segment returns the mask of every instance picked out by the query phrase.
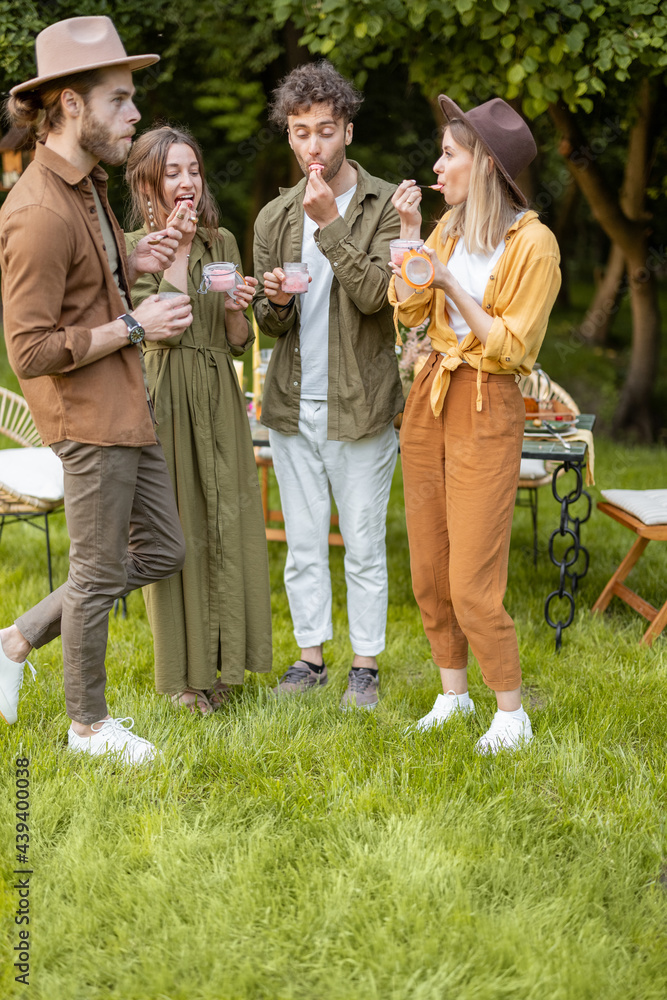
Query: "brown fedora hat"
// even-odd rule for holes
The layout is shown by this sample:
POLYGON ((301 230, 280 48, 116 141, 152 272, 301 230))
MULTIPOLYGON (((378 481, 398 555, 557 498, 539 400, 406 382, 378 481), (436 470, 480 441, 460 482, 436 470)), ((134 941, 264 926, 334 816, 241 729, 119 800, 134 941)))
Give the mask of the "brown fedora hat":
POLYGON ((37 88, 47 82, 76 73, 114 66, 126 66, 132 71, 147 67, 160 60, 157 54, 147 54, 130 57, 126 53, 120 38, 111 19, 105 16, 90 16, 66 19, 50 25, 37 35, 35 45, 37 76, 11 89, 10 95, 37 88))
POLYGON ((506 102, 499 98, 494 98, 465 113, 447 95, 439 95, 439 102, 447 122, 457 119, 466 123, 472 130, 494 160, 495 164, 523 205, 527 206, 527 199, 515 183, 515 179, 520 173, 536 157, 537 149, 532 133, 523 118, 506 102))

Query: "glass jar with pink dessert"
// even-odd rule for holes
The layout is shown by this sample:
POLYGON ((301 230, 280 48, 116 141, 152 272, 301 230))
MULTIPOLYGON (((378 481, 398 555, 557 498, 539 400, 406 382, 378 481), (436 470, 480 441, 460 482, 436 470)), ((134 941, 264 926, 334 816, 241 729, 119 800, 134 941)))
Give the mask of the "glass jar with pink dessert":
POLYGON ((198 292, 206 295, 209 291, 227 293, 231 298, 235 299, 234 291, 237 285, 244 283, 244 277, 237 272, 234 262, 212 262, 204 266, 201 283, 198 292))
POLYGON ((397 267, 401 267, 405 256, 408 250, 418 250, 424 245, 424 239, 413 240, 395 239, 390 242, 390 250, 391 260, 397 267))
POLYGON ((286 293, 291 294, 302 294, 308 291, 309 280, 308 263, 294 262, 286 262, 281 266, 285 276, 281 284, 281 290, 286 293))

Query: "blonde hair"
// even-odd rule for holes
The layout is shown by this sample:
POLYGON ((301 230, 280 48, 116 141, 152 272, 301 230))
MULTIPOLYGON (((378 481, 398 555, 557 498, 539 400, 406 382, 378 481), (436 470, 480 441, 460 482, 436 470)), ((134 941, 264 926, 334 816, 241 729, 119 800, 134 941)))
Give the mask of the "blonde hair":
POLYGON ((473 159, 468 194, 466 201, 451 208, 443 226, 442 235, 443 243, 451 236, 463 238, 465 247, 469 253, 484 254, 492 253, 502 240, 517 214, 524 207, 510 188, 496 166, 489 172, 488 165, 489 152, 466 123, 454 118, 448 125, 455 142, 473 155, 473 159))
POLYGON ((199 145, 190 133, 183 128, 160 126, 144 133, 134 142, 127 162, 126 178, 130 191, 129 228, 143 225, 149 229, 148 199, 152 205, 156 224, 163 229, 171 208, 165 204, 162 192, 168 154, 171 146, 175 144, 184 144, 191 148, 197 161, 202 183, 202 195, 199 205, 199 225, 203 227, 210 242, 216 240, 219 221, 219 209, 205 181, 203 158, 199 145))

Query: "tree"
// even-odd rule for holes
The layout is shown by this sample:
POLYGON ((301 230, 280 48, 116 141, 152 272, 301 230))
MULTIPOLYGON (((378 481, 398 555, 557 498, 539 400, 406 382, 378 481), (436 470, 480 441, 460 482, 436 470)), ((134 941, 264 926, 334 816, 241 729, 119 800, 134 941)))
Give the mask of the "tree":
POLYGON ((623 255, 628 272, 633 318, 633 339, 630 363, 616 416, 616 428, 632 429, 643 439, 651 436, 650 397, 656 374, 660 332, 654 263, 659 259, 651 246, 645 210, 645 194, 656 138, 649 127, 652 110, 664 90, 664 76, 667 65, 667 2, 566 0, 415 0, 366 0, 363 4, 332 0, 302 4, 278 0, 276 19, 292 17, 310 50, 327 56, 363 83, 369 72, 399 59, 409 67, 410 77, 432 102, 441 90, 466 107, 495 95, 519 102, 526 116, 533 119, 547 111, 562 140, 560 148, 573 177, 590 206, 592 214, 623 255), (610 182, 605 151, 630 133, 625 179, 621 187, 610 182), (606 98, 625 109, 623 121, 614 113, 605 124, 606 98))

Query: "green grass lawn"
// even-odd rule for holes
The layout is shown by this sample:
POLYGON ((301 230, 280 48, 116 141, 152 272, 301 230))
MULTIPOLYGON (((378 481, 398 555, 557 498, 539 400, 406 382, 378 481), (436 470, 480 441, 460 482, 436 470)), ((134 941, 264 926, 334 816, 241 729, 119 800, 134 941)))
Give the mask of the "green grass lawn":
MULTIPOLYGON (((535 739, 525 753, 488 760, 474 756, 474 742, 490 721, 495 701, 472 664, 470 687, 479 715, 423 737, 405 736, 405 726, 430 708, 439 686, 411 594, 399 467, 394 484, 388 527, 390 602, 386 651, 381 658, 382 700, 375 714, 341 713, 337 708, 352 654, 347 640, 342 550, 331 550, 337 638, 327 651, 332 677, 329 687, 298 702, 271 703, 266 689, 295 654, 282 578, 286 547, 270 544, 275 637, 275 674, 251 679, 227 709, 208 719, 178 715, 153 691, 151 639, 140 593, 130 595, 128 618, 112 619, 108 663, 111 710, 136 719, 136 729, 164 748, 164 758, 152 767, 135 770, 68 756, 59 642, 34 654, 39 683, 25 680, 18 724, 2 728, 2 939, 5 958, 19 944, 14 883, 14 759, 28 756, 31 774, 31 986, 17 989, 10 958, 0 974, 0 996, 58 1000, 174 1000, 406 998, 662 999, 667 989, 667 847, 665 825, 665 733, 667 729, 667 638, 640 649, 643 621, 617 601, 603 620, 591 618, 588 609, 631 541, 629 533, 598 514, 584 527, 592 565, 579 594, 577 615, 558 656, 542 614, 544 596, 557 580, 544 552, 557 507, 542 491, 539 568, 532 569, 529 512, 516 511, 507 604, 517 623, 535 739)), ((0 544, 0 605, 4 624, 45 593, 44 539, 24 525, 7 528, 0 544)), ((619 448, 601 440, 598 447, 599 484, 663 486, 667 477, 665 451, 619 448)), ((664 601, 664 548, 654 545, 640 562, 641 592, 655 603, 664 601)), ((53 524, 56 579, 66 575, 67 540, 61 515, 53 524)))
MULTIPOLYGON (((667 992, 667 834, 666 829, 667 633, 648 650, 638 645, 646 623, 617 600, 602 619, 592 619, 589 608, 631 543, 630 533, 596 512, 582 530, 592 561, 578 594, 576 615, 558 656, 543 617, 544 597, 558 582, 545 550, 559 511, 546 488, 540 497, 540 565, 532 567, 529 513, 516 509, 506 605, 516 621, 535 740, 524 753, 483 760, 472 751, 494 712, 495 700, 471 663, 471 690, 478 716, 421 737, 405 734, 406 725, 430 709, 439 686, 411 591, 399 465, 388 518, 390 597, 386 650, 381 659, 382 700, 375 714, 341 713, 338 708, 352 654, 347 638, 342 549, 331 549, 336 639, 327 650, 331 684, 299 702, 270 702, 266 691, 295 654, 282 576, 286 546, 270 543, 275 673, 250 680, 226 709, 207 719, 179 715, 153 691, 151 638, 140 593, 129 595, 128 617, 111 619, 108 664, 110 709, 135 718, 137 731, 164 748, 164 757, 150 768, 129 769, 68 755, 59 641, 33 655, 39 682, 25 680, 17 725, 0 729, 4 761, 1 796, 0 997, 45 1000, 438 1000, 663 1000, 667 992), (17 908, 14 798, 16 757, 30 759, 30 987, 16 985, 17 908)), ((606 352, 564 351, 571 317, 559 314, 543 354, 544 366, 606 423, 624 360, 606 352)), ((0 624, 8 623, 47 592, 44 536, 22 524, 6 528, 0 543, 0 624)), ((597 487, 664 487, 667 483, 666 449, 622 446, 597 437, 597 487)), ((630 580, 655 605, 665 601, 665 546, 652 543, 630 580)), ((67 573, 67 538, 62 514, 53 519, 54 574, 59 583, 67 573)), ((17 386, 0 357, 0 384, 17 386)))

